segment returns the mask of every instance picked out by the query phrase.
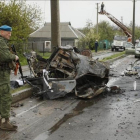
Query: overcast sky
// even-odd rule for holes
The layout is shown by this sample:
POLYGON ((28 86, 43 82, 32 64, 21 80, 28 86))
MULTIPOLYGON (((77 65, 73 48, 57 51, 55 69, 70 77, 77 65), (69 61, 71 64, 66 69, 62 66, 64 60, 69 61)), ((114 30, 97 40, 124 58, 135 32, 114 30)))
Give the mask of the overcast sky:
MULTIPOLYGON (((101 0, 96 1, 94 0, 61 0, 59 1, 60 13, 60 21, 63 22, 71 22, 72 26, 76 28, 82 28, 86 26, 86 23, 88 20, 92 22, 94 26, 97 22, 97 4, 95 3, 99 3, 99 8, 102 2, 101 0)), ((129 25, 133 18, 133 0, 117 0, 119 1, 113 0, 104 0, 105 8, 106 11, 111 14, 116 18, 121 21, 126 25, 129 25)), ((41 7, 43 15, 44 21, 42 22, 49 22, 51 21, 50 14, 50 0, 38 0, 34 1, 30 0, 26 0, 30 3, 30 2, 35 3, 39 6, 41 7)), ((140 0, 136 0, 135 7, 135 23, 140 26, 140 0)), ((99 15, 98 20, 99 22, 104 20, 110 22, 111 26, 115 24, 109 20, 106 15, 99 15)))

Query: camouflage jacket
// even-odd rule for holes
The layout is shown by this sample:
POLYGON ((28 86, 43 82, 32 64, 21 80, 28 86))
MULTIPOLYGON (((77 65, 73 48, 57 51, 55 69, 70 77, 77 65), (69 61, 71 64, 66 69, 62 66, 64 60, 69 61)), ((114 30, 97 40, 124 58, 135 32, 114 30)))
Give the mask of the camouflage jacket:
POLYGON ((15 60, 15 55, 10 52, 9 48, 6 43, 6 40, 2 37, 0 35, 0 81, 0 85, 7 83, 11 82, 10 81, 10 68, 9 70, 7 69, 8 70, 3 69, 3 67, 1 65, 3 64, 7 64, 7 65, 13 61, 11 60, 15 60))

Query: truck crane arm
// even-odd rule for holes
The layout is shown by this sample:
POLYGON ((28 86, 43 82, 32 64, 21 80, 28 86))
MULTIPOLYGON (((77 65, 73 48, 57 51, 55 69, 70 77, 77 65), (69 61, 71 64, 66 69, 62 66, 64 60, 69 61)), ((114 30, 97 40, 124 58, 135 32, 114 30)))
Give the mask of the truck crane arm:
MULTIPOLYGON (((133 38, 132 37, 131 31, 122 23, 117 19, 109 13, 104 10, 103 12, 99 12, 99 14, 105 15, 113 22, 121 28, 128 38, 129 39, 133 38)), ((129 41, 130 43, 130 40, 129 41)))

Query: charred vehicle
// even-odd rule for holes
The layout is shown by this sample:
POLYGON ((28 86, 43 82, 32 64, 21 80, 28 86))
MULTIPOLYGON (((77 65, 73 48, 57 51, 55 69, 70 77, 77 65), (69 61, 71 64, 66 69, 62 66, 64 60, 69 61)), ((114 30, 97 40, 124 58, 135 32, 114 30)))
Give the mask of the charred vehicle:
POLYGON ((87 52, 86 53, 75 50, 72 46, 64 46, 66 47, 61 47, 56 49, 51 55, 49 59, 45 59, 41 57, 34 52, 28 53, 24 53, 25 58, 26 57, 30 70, 32 77, 27 77, 25 81, 33 87, 35 96, 39 96, 48 99, 55 99, 60 97, 64 97, 66 94, 74 92, 76 96, 83 98, 91 98, 99 94, 105 90, 109 79, 108 74, 109 76, 109 64, 105 62, 97 61, 99 60, 94 60, 91 55, 86 56, 87 52))

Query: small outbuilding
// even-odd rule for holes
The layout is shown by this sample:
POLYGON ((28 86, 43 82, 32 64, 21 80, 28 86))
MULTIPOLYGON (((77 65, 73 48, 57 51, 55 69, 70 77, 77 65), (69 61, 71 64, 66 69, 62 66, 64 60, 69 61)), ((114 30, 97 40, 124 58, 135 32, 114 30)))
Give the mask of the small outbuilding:
MULTIPOLYGON (((30 47, 38 50, 39 51, 51 51, 51 23, 47 23, 49 22, 45 23, 43 27, 37 30, 29 35, 29 39, 30 47)), ((60 30, 61 42, 61 46, 71 45, 72 46, 76 46, 76 42, 81 38, 83 38, 86 36, 75 28, 73 27, 72 27, 70 22, 61 22, 60 25, 60 30)))

